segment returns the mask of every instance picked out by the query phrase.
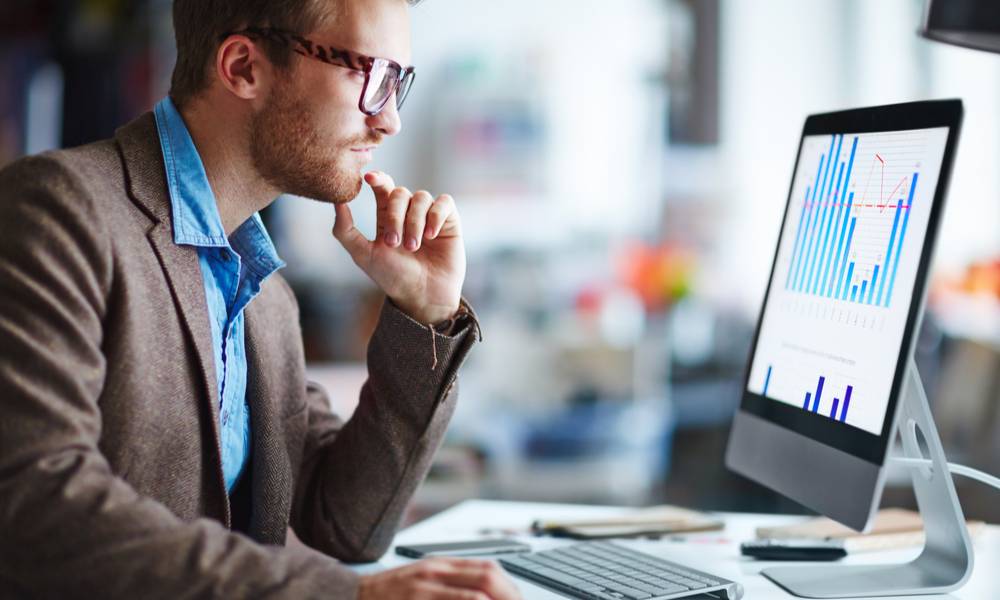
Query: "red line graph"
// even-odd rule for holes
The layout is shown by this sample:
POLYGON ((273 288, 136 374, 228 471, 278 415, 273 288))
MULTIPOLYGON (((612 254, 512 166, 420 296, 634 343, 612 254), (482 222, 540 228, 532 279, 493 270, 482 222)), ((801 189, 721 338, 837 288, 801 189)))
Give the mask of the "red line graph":
POLYGON ((874 158, 878 159, 881 164, 881 176, 880 193, 879 200, 882 201, 885 199, 884 190, 885 164, 884 160, 877 152, 874 158))
MULTIPOLYGON (((893 189, 889 194, 888 197, 892 197, 899 188, 906 182, 907 178, 906 176, 903 176, 898 184, 893 189)), ((883 203, 878 205, 883 212, 886 208, 895 208, 895 206, 889 206, 883 203)), ((883 195, 882 199, 883 201, 887 198, 883 195)))
MULTIPOLYGON (((907 177, 903 176, 897 184, 887 196, 884 192, 884 186, 886 162, 884 158, 878 153, 874 153, 874 158, 864 190, 862 200, 853 206, 861 207, 878 208, 882 213, 887 208, 896 208, 897 204, 890 204, 887 200, 890 198, 906 183, 907 177), (878 161, 880 169, 880 190, 879 197, 877 202, 866 202, 870 182, 874 172, 876 164, 875 161, 878 161)), ((901 208, 909 208, 909 205, 899 204, 901 208)))

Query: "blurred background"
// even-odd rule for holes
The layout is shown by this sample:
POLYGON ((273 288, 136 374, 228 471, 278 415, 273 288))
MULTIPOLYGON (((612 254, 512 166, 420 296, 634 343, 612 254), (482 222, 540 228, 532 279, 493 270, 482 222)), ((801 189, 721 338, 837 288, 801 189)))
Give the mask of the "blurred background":
MULTIPOLYGON (((753 330, 768 276, 803 120, 808 114, 856 106, 960 96, 967 110, 916 356, 949 458, 997 474, 1000 460, 1000 56, 935 44, 915 35, 923 9, 920 0, 615 0, 431 0, 412 10, 416 83, 403 113, 403 134, 386 142, 372 165, 410 188, 455 195, 463 219, 469 262, 465 293, 480 315, 486 342, 475 349, 461 373, 461 401, 444 448, 410 512, 414 519, 471 497, 629 504, 667 502, 706 509, 805 512, 803 508, 725 470, 722 463, 729 422, 738 403, 753 330)), ((174 59, 169 0, 5 0, 0 6, 0 167, 19 156, 104 139, 166 94, 174 59)), ((263 214, 287 267, 283 273, 298 292, 309 372, 330 391, 336 410, 350 414, 365 374, 364 351, 383 298, 330 235, 332 207, 285 196, 263 214)), ((957 479, 966 515, 1000 523, 1000 507, 989 489, 957 479)), ((891 476, 884 505, 914 506, 906 474, 891 476)), ((367 189, 352 205, 358 225, 370 235, 374 229, 374 200, 367 189)))

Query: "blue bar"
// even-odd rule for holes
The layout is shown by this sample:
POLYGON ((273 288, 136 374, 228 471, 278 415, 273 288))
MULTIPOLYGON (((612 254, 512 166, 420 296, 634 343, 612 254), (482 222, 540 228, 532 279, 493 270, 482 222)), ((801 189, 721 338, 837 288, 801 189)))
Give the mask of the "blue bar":
MULTIPOLYGON (((895 210, 895 215, 887 248, 884 260, 884 264, 889 265, 892 257, 892 250, 895 239, 900 214, 902 209, 903 202, 901 198, 895 210)), ((883 277, 882 284, 880 285, 877 297, 876 304, 881 304, 882 296, 885 283, 886 277, 883 277)))
POLYGON ((804 291, 809 292, 818 269, 820 243, 823 237, 824 228, 828 220, 828 215, 830 212, 830 204, 827 200, 824 204, 821 216, 818 222, 816 241, 815 246, 811 247, 811 252, 808 261, 808 269, 805 281, 804 291))
MULTIPOLYGON (((843 282, 844 287, 842 300, 847 300, 847 293, 851 282, 855 264, 852 260, 849 265, 846 278, 843 282)), ((839 287, 838 289, 838 296, 839 294, 839 287)))
POLYGON ((762 395, 766 396, 772 371, 772 366, 769 365, 768 367, 766 376, 764 384, 763 391, 762 395))
POLYGON ((806 392, 805 399, 803 407, 804 410, 809 410, 811 394, 810 392, 806 392))
POLYGON ((840 232, 836 253, 831 245, 832 256, 828 258, 828 268, 825 269, 821 279, 820 294, 830 296, 833 289, 833 279, 839 259, 840 246, 843 241, 843 237, 846 230, 846 219, 843 215, 850 216, 850 206, 853 201, 853 192, 851 192, 847 211, 844 210, 844 201, 848 195, 847 190, 848 189, 859 137, 855 136, 853 140, 846 176, 843 182, 843 187, 838 180, 838 188, 840 197, 834 229, 834 234, 839 228, 840 232))
POLYGON ((807 188, 800 217, 798 224, 796 236, 793 246, 793 252, 789 267, 788 273, 786 280, 785 288, 789 289, 793 271, 799 254, 798 248, 801 236, 804 218, 807 211, 808 201, 810 191, 810 187, 807 186, 807 188))
POLYGON ((818 189, 814 191, 814 212, 807 253, 804 257, 805 261, 798 285, 798 291, 805 291, 808 280, 807 273, 812 262, 812 257, 818 234, 818 227, 820 220, 820 213, 819 209, 823 206, 829 174, 835 160, 833 152, 837 135, 833 134, 831 138, 830 146, 827 153, 821 156, 821 163, 822 179, 818 189))
POLYGON ((836 153, 830 154, 831 160, 827 165, 828 184, 824 184, 825 188, 823 192, 823 199, 829 199, 830 189, 833 183, 833 177, 834 167, 840 160, 841 147, 842 147, 843 134, 839 135, 834 134, 834 139, 837 143, 836 153))
POLYGON ((859 137, 855 136, 853 140, 852 146, 847 173, 843 188, 844 192, 841 195, 841 201, 846 195, 846 189, 849 184, 851 174, 856 151, 858 145, 859 137))
POLYGON ((818 412, 822 392, 825 381, 825 377, 820 375, 818 382, 816 394, 813 400, 812 412, 818 412))
POLYGON ((842 201, 837 203, 837 215, 833 221, 833 236, 830 242, 830 253, 826 258, 822 274, 819 279, 819 295, 828 297, 833 275, 837 270, 837 259, 840 257, 837 250, 837 239, 843 240, 843 231, 840 224, 844 222, 844 202, 842 201))
MULTIPOLYGON (((851 302, 855 302, 856 300, 858 290, 858 286, 857 285, 853 285, 850 298, 851 302)), ((852 265, 853 267, 853 262, 852 265)))
MULTIPOLYGON (((871 304, 874 293, 875 288, 878 277, 880 265, 875 265, 873 269, 872 279, 871 280, 872 284, 868 294, 868 298, 864 302, 867 304, 871 304)), ((865 296, 862 292, 862 298, 865 296)))
MULTIPOLYGON (((810 209, 811 213, 809 219, 806 229, 806 236, 803 241, 803 246, 801 250, 807 252, 800 255, 796 273, 794 287, 796 291, 801 290, 802 277, 804 272, 805 258, 808 251, 805 249, 808 247, 819 211, 816 208, 816 197, 821 185, 816 185, 813 190, 813 196, 810 202, 810 209)), ((825 162, 825 155, 821 155, 821 159, 817 173, 817 184, 825 162)))
POLYGON ((860 290, 860 297, 859 299, 862 303, 864 298, 866 289, 868 282, 867 280, 863 280, 862 283, 860 290))
MULTIPOLYGON (((813 277, 811 293, 816 294, 820 283, 822 282, 822 275, 828 268, 828 250, 831 228, 834 218, 836 208, 831 205, 829 209, 829 217, 826 221, 825 230, 823 236, 823 242, 822 249, 817 258, 817 269, 813 277)), ((845 164, 842 161, 839 168, 838 183, 842 176, 845 164)))
POLYGON ((846 165, 845 162, 841 161, 835 186, 833 188, 833 192, 832 199, 834 203, 839 203, 842 182, 843 182, 844 169, 846 165))
POLYGON ((914 192, 917 181, 918 174, 914 173, 909 194, 908 204, 904 218, 903 224, 896 251, 893 267, 893 272, 889 283, 889 287, 884 306, 888 307, 890 303, 895 280, 898 269, 898 265, 902 247, 905 237, 913 200, 914 192))
MULTIPOLYGON (((844 271, 846 264, 846 251, 842 252, 850 216, 850 212, 853 204, 854 193, 851 191, 839 237, 835 258, 834 266, 826 296, 830 297, 834 291, 834 282, 838 283, 842 280, 844 271), (837 265, 840 265, 838 274, 837 265)), ((840 295, 839 284, 836 289, 836 296, 840 295)))
POLYGON ((821 155, 821 160, 818 166, 813 188, 812 193, 812 198, 808 200, 810 212, 804 232, 802 246, 800 247, 793 287, 797 289, 800 281, 801 272, 804 264, 804 255, 808 242, 810 229, 816 217, 816 198, 818 194, 820 186, 820 178, 825 162, 825 155, 821 155))
POLYGON ((840 417, 840 421, 845 422, 848 410, 850 403, 853 387, 849 385, 847 388, 842 411, 840 417))
MULTIPOLYGON (((854 202, 854 192, 847 194, 847 189, 851 184, 851 173, 854 169, 854 157, 858 149, 858 136, 854 136, 854 140, 851 144, 851 156, 847 162, 847 174, 844 178, 844 185, 840 189, 840 205, 837 210, 837 225, 833 228, 834 232, 840 229, 837 245, 837 250, 833 255, 833 261, 829 277, 824 272, 823 279, 826 283, 826 290, 825 294, 828 298, 833 292, 833 281, 837 271, 837 265, 840 260, 840 246, 844 241, 844 233, 847 229, 847 218, 851 216, 851 206, 854 202), (844 198, 849 198, 846 211, 844 209, 844 198), (841 221, 841 213, 844 213, 843 221, 841 221)), ((825 293, 820 285, 820 294, 825 293)))
POLYGON ((837 415, 839 402, 839 398, 835 397, 833 400, 833 403, 830 415, 830 419, 837 419, 837 415))
MULTIPOLYGON (((838 143, 836 154, 831 154, 827 163, 827 167, 824 177, 820 201, 823 208, 822 215, 817 222, 817 227, 815 231, 815 243, 810 246, 810 252, 807 259, 808 263, 808 268, 804 283, 804 287, 802 291, 809 292, 812 286, 815 275, 818 271, 820 241, 823 235, 824 228, 828 220, 828 215, 831 211, 829 200, 830 187, 832 186, 834 166, 839 159, 840 149, 840 143, 838 143)), ((831 141, 831 151, 834 139, 842 141, 842 136, 834 135, 831 141)))

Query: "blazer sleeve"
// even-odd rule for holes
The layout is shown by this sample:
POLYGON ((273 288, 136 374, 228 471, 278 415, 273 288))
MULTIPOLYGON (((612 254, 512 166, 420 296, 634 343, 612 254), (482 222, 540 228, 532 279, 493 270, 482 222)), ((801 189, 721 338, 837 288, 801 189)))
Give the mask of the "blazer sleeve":
POLYGON ((57 598, 355 598, 358 575, 327 558, 258 544, 210 519, 183 521, 155 499, 141 496, 112 470, 98 447, 102 422, 98 402, 107 366, 101 350, 102 322, 112 278, 110 239, 76 168, 69 169, 61 159, 43 156, 24 159, 0 171, 0 591, 1 596, 57 598))
POLYGON ((368 378, 362 387, 358 406, 346 425, 330 411, 328 399, 322 389, 312 384, 307 387, 308 431, 294 498, 290 525, 303 542, 324 553, 349 562, 374 562, 388 550, 408 503, 429 470, 434 454, 441 444, 457 401, 457 373, 472 346, 481 339, 478 320, 464 298, 457 319, 432 327, 416 322, 386 299, 367 351, 368 378))

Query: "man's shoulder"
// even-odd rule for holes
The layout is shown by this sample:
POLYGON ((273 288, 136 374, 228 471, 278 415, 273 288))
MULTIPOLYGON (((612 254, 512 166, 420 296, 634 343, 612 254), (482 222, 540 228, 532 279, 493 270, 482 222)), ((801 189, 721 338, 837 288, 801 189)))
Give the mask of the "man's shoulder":
POLYGON ((138 223, 143 229, 149 218, 156 218, 148 203, 142 204, 133 197, 137 180, 141 180, 143 191, 149 192, 164 188, 162 158, 158 153, 158 142, 151 115, 147 113, 118 130, 114 137, 71 148, 55 150, 20 158, 0 169, 0 202, 7 211, 31 210, 27 205, 34 203, 43 210, 47 208, 88 221, 95 227, 100 227, 102 222, 110 231, 138 223))
POLYGON ((16 199, 27 194, 35 195, 40 193, 58 198, 69 196, 74 203, 91 202, 101 198, 106 198, 112 189, 120 189, 124 195, 124 177, 118 152, 113 139, 107 139, 74 148, 55 150, 19 158, 0 170, 0 193, 10 199, 16 199))

